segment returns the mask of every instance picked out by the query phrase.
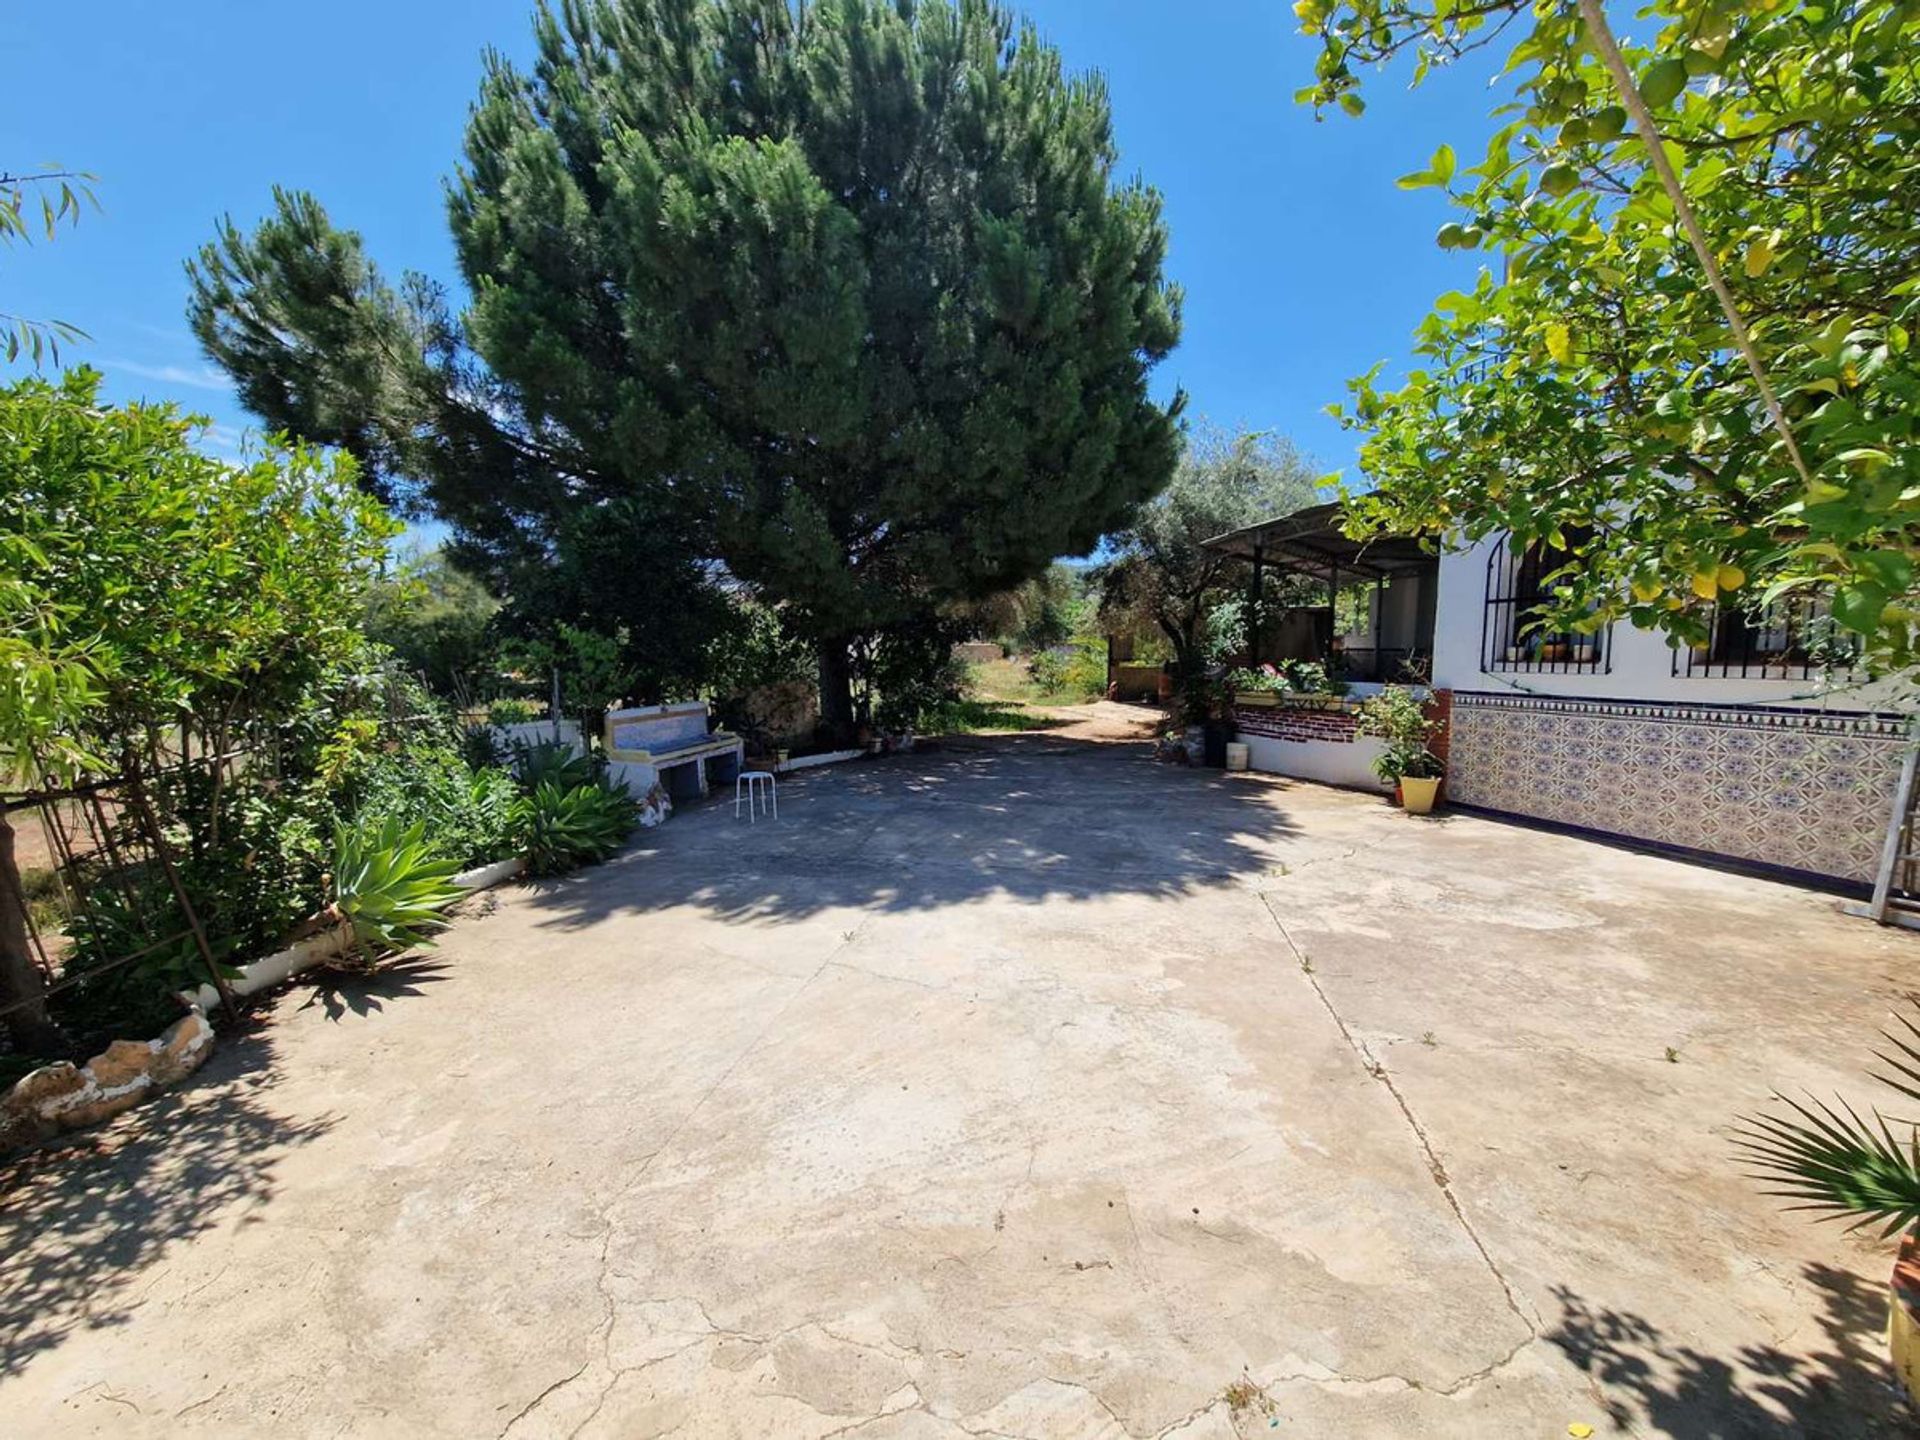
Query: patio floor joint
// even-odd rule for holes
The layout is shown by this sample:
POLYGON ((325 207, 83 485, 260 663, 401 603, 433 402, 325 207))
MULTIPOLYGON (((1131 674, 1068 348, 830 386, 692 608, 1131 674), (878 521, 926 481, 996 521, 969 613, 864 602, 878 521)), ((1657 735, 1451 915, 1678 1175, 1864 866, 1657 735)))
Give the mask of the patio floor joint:
MULTIPOLYGON (((1524 1301, 1468 1216, 1428 1132, 1388 1068, 1354 1032, 1311 967, 1309 958, 1292 936, 1268 894, 1260 894, 1261 903, 1296 961, 1302 974, 1346 1043, 1372 1078, 1388 1092, 1413 1135, 1432 1178, 1462 1230, 1501 1289, 1507 1307, 1527 1329, 1529 1338, 1513 1351, 1514 1355, 1541 1336, 1543 1324, 1524 1301)), ((1512 1354, 1462 1379, 1468 1382, 1480 1378, 1513 1358, 1512 1354)))

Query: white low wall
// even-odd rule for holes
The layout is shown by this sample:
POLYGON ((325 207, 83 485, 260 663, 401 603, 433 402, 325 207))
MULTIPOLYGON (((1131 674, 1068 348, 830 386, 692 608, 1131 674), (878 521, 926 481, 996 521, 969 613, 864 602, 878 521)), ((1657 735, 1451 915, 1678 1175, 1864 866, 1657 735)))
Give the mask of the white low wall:
POLYGON ((1356 733, 1354 710, 1349 706, 1322 708, 1283 705, 1236 705, 1233 714, 1237 739, 1248 746, 1250 769, 1347 787, 1379 791, 1384 789, 1371 766, 1386 749, 1383 741, 1356 733))
POLYGON ((779 774, 847 761, 863 757, 867 752, 861 748, 820 753, 791 758, 775 767, 779 774))
POLYGON ((564 742, 575 754, 585 754, 579 723, 575 720, 563 719, 557 722, 544 720, 490 728, 503 747, 522 745, 531 747, 564 742))
POLYGON ((1295 740, 1241 733, 1238 740, 1248 746, 1250 769, 1345 787, 1381 791, 1385 789, 1372 769, 1372 762, 1385 752, 1384 742, 1364 736, 1345 743, 1323 740, 1295 740))

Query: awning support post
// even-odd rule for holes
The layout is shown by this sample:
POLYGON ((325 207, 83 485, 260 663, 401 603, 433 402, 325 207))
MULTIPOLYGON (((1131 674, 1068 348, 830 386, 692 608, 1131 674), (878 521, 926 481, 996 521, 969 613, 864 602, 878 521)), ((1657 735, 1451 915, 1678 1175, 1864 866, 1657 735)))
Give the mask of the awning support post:
POLYGON ((1260 662, 1260 646, 1264 574, 1263 551, 1257 544, 1253 552, 1251 577, 1245 622, 1249 667, 1257 667, 1260 662))

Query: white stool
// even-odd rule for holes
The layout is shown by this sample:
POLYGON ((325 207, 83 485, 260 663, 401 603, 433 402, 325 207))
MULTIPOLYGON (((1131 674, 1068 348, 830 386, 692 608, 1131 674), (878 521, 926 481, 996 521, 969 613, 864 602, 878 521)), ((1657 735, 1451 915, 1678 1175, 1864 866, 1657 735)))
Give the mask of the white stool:
POLYGON ((750 823, 757 823, 755 812, 756 797, 762 810, 768 810, 772 818, 778 818, 777 795, 777 782, 772 772, 752 770, 741 772, 736 778, 735 819, 739 816, 742 799, 746 802, 750 823))

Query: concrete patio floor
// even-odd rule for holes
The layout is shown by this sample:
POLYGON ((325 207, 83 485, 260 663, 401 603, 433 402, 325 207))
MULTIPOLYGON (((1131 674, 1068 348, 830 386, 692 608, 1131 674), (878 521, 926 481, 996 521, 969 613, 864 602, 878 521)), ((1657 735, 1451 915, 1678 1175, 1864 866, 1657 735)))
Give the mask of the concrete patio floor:
POLYGON ((724 804, 682 814, 606 868, 482 901, 433 951, 375 979, 291 987, 181 1091, 0 1178, 0 1434, 49 1435, 1326 1437, 1644 1435, 1910 1434, 1879 1358, 1886 1248, 1779 1211, 1738 1174, 1725 1134, 1775 1086, 1871 1093, 1859 1073, 1880 1023, 1909 990, 1920 941, 1840 917, 1833 898, 1462 815, 1419 821, 1362 794, 1154 765, 1141 744, 1097 744, 1072 731, 985 740, 793 778, 778 823, 736 824, 724 804))

